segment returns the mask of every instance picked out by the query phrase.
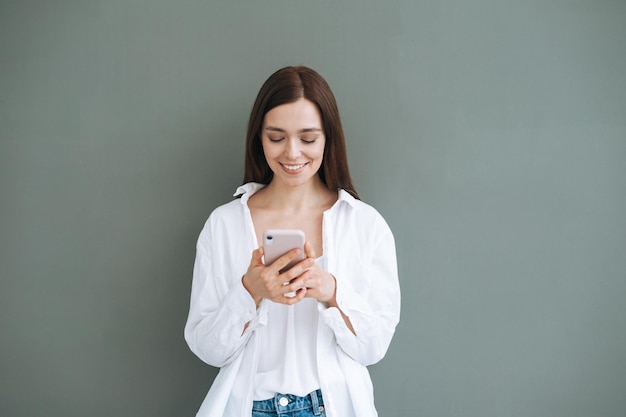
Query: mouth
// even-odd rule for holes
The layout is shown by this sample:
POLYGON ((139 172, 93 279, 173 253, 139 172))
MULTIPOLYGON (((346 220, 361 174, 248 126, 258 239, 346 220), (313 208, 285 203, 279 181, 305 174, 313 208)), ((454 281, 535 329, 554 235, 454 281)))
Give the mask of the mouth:
POLYGON ((302 164, 281 164, 281 165, 286 171, 295 173, 303 169, 308 163, 304 163, 302 164))

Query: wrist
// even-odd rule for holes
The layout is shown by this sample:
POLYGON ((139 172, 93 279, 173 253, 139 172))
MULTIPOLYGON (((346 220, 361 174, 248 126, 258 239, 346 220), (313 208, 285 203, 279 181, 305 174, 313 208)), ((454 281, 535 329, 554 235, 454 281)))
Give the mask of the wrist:
POLYGON ((255 296, 246 282, 246 276, 245 273, 242 277, 241 281, 244 288, 250 295, 255 303, 257 308, 258 308, 262 299, 262 297, 255 296))
POLYGON ((336 299, 336 278, 331 274, 327 274, 329 275, 332 282, 332 291, 327 299, 321 300, 320 301, 324 302, 329 307, 338 307, 338 305, 336 299))

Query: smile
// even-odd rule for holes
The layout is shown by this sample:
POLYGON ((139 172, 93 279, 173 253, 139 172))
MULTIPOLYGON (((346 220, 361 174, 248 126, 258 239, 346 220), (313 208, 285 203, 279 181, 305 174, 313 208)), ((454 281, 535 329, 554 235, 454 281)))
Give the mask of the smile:
POLYGON ((282 164, 282 165, 286 170, 291 171, 297 171, 301 169, 308 164, 304 163, 302 164, 294 165, 290 165, 282 164))

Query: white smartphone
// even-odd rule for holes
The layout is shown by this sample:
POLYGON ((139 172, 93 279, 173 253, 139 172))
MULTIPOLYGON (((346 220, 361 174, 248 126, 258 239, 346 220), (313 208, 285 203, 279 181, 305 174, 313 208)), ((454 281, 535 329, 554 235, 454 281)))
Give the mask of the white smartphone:
POLYGON ((305 235, 303 231, 295 229, 270 229, 263 232, 264 265, 271 265, 277 259, 291 250, 297 248, 301 249, 299 257, 292 261, 280 271, 281 273, 289 269, 299 262, 305 259, 304 247, 305 239, 305 235))

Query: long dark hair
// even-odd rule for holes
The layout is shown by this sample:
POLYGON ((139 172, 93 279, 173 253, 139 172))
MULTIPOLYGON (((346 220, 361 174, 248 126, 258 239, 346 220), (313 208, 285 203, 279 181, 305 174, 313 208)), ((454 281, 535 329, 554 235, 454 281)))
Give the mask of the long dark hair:
POLYGON ((261 139, 261 131, 265 114, 277 106, 294 102, 302 98, 309 100, 316 105, 320 113, 326 142, 322 164, 318 173, 321 180, 330 190, 344 189, 358 199, 358 194, 354 188, 349 171, 344 135, 337 105, 335 98, 328 84, 316 71, 303 66, 281 68, 268 78, 261 88, 254 103, 250 116, 247 128, 244 183, 253 182, 269 184, 273 178, 273 174, 264 156, 261 139))

